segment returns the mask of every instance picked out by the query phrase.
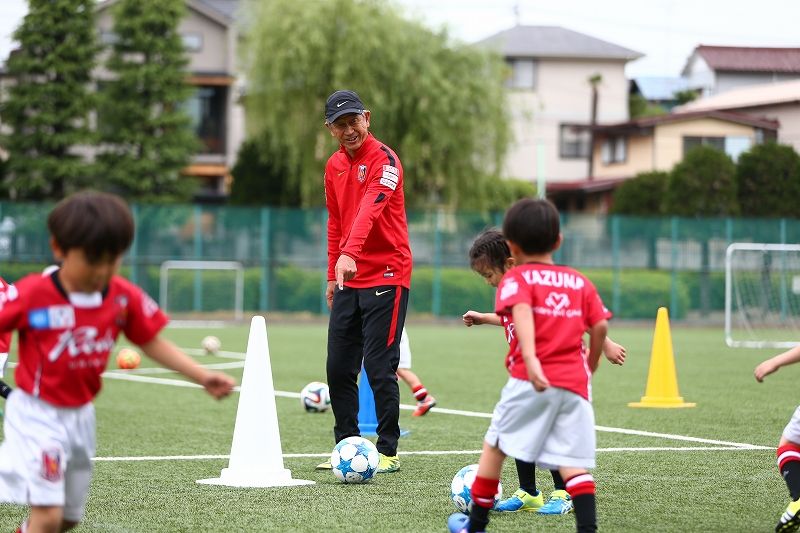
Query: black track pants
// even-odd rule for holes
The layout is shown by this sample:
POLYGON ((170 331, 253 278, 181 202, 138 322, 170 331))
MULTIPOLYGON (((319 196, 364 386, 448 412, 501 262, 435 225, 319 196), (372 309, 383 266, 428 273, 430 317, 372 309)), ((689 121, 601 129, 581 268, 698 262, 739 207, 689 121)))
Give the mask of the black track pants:
POLYGON ((379 452, 389 456, 396 455, 399 436, 399 390, 396 373, 399 362, 399 345, 407 309, 409 289, 398 286, 380 286, 367 289, 356 289, 345 287, 342 291, 335 287, 328 332, 327 378, 331 397, 331 404, 335 418, 334 435, 337 442, 346 437, 359 435, 358 422, 359 401, 357 379, 363 362, 374 396, 378 422, 377 431, 378 435, 377 448, 379 452))

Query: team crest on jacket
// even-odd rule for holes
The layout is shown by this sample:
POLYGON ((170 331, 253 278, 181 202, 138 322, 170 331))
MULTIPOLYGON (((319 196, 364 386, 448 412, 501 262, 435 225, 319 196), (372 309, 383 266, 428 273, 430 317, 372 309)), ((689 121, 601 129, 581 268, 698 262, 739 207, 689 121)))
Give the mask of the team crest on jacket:
POLYGON ((363 183, 366 179, 367 167, 366 165, 359 165, 358 170, 357 178, 359 182, 363 183))
POLYGON ((62 475, 61 462, 61 450, 53 448, 55 449, 46 449, 42 451, 42 460, 41 477, 46 480, 52 482, 56 482, 60 480, 62 475))

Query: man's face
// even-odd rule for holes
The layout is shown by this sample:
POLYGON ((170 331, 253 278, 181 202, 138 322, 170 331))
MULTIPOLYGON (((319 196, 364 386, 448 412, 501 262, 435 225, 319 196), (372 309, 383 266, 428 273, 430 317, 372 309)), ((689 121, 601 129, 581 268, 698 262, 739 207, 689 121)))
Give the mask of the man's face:
POLYGON ((370 113, 367 109, 363 114, 350 113, 342 116, 327 126, 331 133, 340 143, 351 156, 361 147, 368 136, 369 121, 370 113))

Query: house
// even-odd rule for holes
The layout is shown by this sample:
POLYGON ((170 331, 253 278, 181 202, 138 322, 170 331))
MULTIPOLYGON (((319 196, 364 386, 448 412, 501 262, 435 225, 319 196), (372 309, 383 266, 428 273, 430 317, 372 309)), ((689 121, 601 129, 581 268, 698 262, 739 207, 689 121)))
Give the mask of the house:
MULTIPOLYGON (((223 200, 232 181, 231 170, 236 160, 236 156, 245 136, 244 108, 238 103, 244 82, 237 70, 237 51, 238 37, 235 21, 235 17, 240 4, 239 0, 186 0, 187 16, 180 22, 178 31, 182 37, 189 59, 190 83, 195 86, 195 93, 186 104, 186 109, 192 120, 192 124, 203 147, 193 158, 184 175, 200 178, 203 188, 196 199, 210 201, 223 200)), ((112 6, 120 0, 106 0, 96 6, 98 32, 102 44, 110 44, 114 42, 112 6)), ((96 70, 94 78, 100 81, 111 79, 110 74, 101 65, 96 70)))
POLYGON ((738 88, 800 79, 800 48, 763 48, 699 45, 688 59, 681 75, 688 79, 688 88, 699 92, 705 97, 716 95, 738 88))
POLYGON ((735 89, 716 95, 694 101, 675 108, 674 112, 679 113, 718 110, 742 113, 756 118, 779 121, 780 127, 777 137, 778 142, 791 145, 800 153, 800 80, 765 84, 735 89))
POLYGON ((592 154, 595 172, 592 181, 556 184, 548 187, 548 195, 561 210, 605 213, 610 204, 613 190, 622 182, 644 172, 659 171, 669 172, 694 147, 704 145, 712 146, 727 153, 734 160, 753 145, 777 136, 779 122, 761 119, 739 113, 712 110, 666 115, 632 120, 615 124, 596 125, 590 128, 594 134, 594 144, 592 154))
POLYGON ((592 123, 593 89, 589 79, 598 75, 596 122, 620 122, 628 119, 628 81, 624 72, 625 63, 643 56, 638 52, 583 34, 559 27, 518 25, 479 41, 476 45, 492 48, 502 54, 510 68, 510 76, 507 81, 515 141, 509 152, 504 172, 506 176, 536 182, 541 171, 548 184, 582 180, 588 178, 591 133, 583 127, 592 123))
POLYGON ((649 104, 661 107, 665 112, 669 112, 674 107, 678 104, 676 97, 676 93, 686 91, 688 86, 686 78, 680 77, 665 77, 643 76, 630 79, 629 92, 631 96, 639 96, 649 104))

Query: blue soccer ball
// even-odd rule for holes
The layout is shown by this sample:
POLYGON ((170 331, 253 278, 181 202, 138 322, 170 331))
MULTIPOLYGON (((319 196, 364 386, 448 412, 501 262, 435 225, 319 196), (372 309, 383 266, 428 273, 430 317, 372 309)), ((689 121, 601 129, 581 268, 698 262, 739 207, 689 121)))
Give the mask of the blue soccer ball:
POLYGON ((346 484, 355 484, 367 482, 372 478, 377 470, 380 460, 379 454, 375 446, 372 442, 361 437, 354 436, 345 438, 336 445, 331 455, 331 462, 332 470, 337 479, 346 484))
MULTIPOLYGON (((478 468, 478 464, 472 464, 463 468, 456 474, 451 483, 451 500, 458 510, 463 513, 468 514, 472 503, 470 492, 476 476, 478 468)), ((502 484, 498 483, 498 491, 495 497, 492 509, 495 509, 502 496, 502 484)))

